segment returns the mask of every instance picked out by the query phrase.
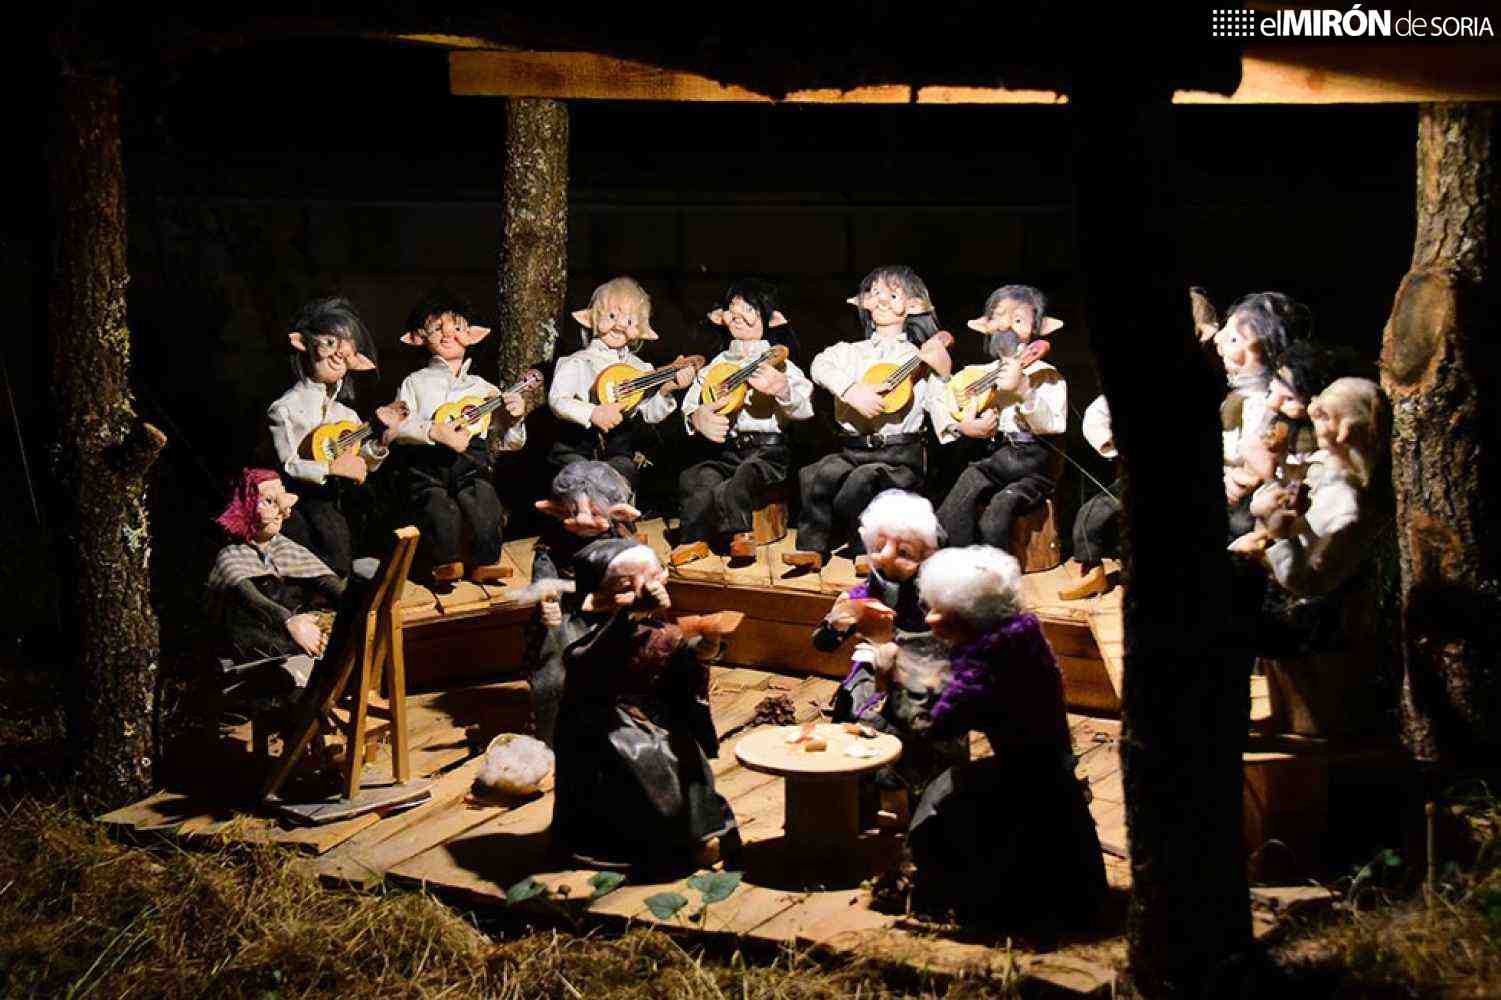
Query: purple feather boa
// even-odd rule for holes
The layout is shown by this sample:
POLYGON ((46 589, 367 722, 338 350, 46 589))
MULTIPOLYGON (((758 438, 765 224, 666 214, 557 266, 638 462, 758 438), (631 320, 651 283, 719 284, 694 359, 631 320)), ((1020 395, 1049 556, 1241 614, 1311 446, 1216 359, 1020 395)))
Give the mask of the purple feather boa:
POLYGON ((1002 700, 1002 691, 1017 688, 1017 681, 1058 672, 1056 660, 1036 615, 1026 612, 1008 619, 998 627, 971 643, 953 648, 951 652, 951 678, 932 710, 932 720, 937 724, 951 716, 971 721, 988 714, 990 709, 1002 700))

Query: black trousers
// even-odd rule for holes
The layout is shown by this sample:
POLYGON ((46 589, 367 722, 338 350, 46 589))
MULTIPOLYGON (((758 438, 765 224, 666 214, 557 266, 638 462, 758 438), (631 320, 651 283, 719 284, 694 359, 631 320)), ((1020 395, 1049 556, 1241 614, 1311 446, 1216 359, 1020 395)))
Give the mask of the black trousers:
POLYGON ((554 471, 574 462, 594 460, 603 461, 621 474, 631 486, 633 492, 640 492, 640 469, 633 458, 638 449, 637 442, 638 421, 632 417, 603 436, 593 425, 585 429, 569 423, 560 426, 558 439, 549 451, 548 460, 554 471))
POLYGON ((284 525, 281 533, 309 550, 341 577, 348 578, 352 563, 352 535, 344 507, 345 487, 336 480, 322 485, 283 477, 284 488, 298 496, 298 501, 284 525))
POLYGON ((948 546, 966 546, 980 542, 1009 551, 1012 523, 1016 517, 1036 507, 1051 495, 1054 483, 1049 473, 1049 449, 1039 440, 1014 444, 998 437, 999 444, 990 455, 970 464, 950 489, 936 515, 946 534, 948 546))
POLYGON ((1073 555, 1084 566, 1099 565, 1105 557, 1118 554, 1121 505, 1117 498, 1123 486, 1119 479, 1112 485, 1110 493, 1099 493, 1083 503, 1077 512, 1073 528, 1073 555))
POLYGON ((468 524, 472 537, 470 565, 494 564, 501 558, 503 509, 491 481, 492 470, 484 439, 478 437, 463 454, 457 454, 443 445, 410 447, 404 473, 405 483, 422 537, 422 545, 434 566, 462 561, 463 525, 468 524))
POLYGON ((798 523, 798 549, 827 555, 833 550, 836 531, 847 531, 852 550, 857 553, 863 552, 857 529, 859 516, 878 493, 892 488, 920 492, 924 482, 925 458, 922 444, 916 442, 877 449, 843 448, 801 469, 799 474, 802 503, 798 523))
POLYGON ((786 445, 739 449, 727 443, 717 456, 687 468, 678 479, 681 516, 680 543, 713 542, 725 536, 751 530, 754 511, 764 499, 770 489, 786 480, 790 455, 786 445))

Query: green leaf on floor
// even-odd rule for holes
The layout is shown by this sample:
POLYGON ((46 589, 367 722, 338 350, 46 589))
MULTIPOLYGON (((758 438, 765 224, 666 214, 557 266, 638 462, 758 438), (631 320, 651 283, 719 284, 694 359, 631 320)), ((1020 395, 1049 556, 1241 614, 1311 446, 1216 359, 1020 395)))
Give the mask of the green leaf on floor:
POLYGON ((506 890, 506 899, 508 903, 519 903, 533 898, 546 892, 546 886, 529 875, 506 890))
POLYGON ((644 902, 655 918, 666 921, 676 915, 688 902, 687 898, 677 892, 664 892, 648 897, 644 902))
POLYGON ((617 872, 600 871, 590 878, 589 883, 594 890, 590 897, 591 902, 599 899, 618 888, 625 880, 625 876, 617 872))
POLYGON ((741 872, 706 872, 694 876, 688 879, 688 885, 702 894, 702 901, 705 906, 721 901, 729 897, 740 883, 743 877, 741 872))

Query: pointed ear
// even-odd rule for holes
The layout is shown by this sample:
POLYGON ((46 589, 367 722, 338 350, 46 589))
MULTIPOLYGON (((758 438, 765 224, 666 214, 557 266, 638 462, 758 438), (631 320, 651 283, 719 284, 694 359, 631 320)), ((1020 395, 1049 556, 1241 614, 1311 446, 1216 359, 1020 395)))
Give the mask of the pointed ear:
POLYGON ((860 307, 860 298, 857 294, 856 296, 852 296, 847 299, 847 303, 858 308, 860 307))
POLYGON ((611 506, 608 511, 609 516, 612 520, 621 521, 632 521, 639 520, 642 516, 640 511, 628 504, 620 503, 611 506))
POLYGON ((993 325, 988 317, 982 317, 967 321, 967 326, 972 330, 987 335, 993 332, 993 325))
POLYGON ((366 355, 356 352, 348 363, 349 370, 356 372, 368 372, 375 371, 377 367, 375 363, 366 355))
POLYGON ((726 324, 725 314, 723 308, 716 308, 707 314, 709 320, 716 325, 723 326, 726 324))
POLYGON ((401 335, 400 340, 404 343, 409 345, 418 347, 425 346, 426 340, 423 334, 417 331, 407 331, 401 335))
POLYGON ((461 340, 467 346, 472 346, 478 343, 487 337, 492 332, 491 328, 479 326, 469 326, 461 340))
POLYGON ((1051 316, 1045 316, 1041 324, 1040 331, 1040 336, 1048 336, 1065 326, 1063 321, 1051 316))
POLYGON ((566 511, 558 504, 550 500, 537 500, 534 505, 537 510, 555 518, 561 519, 566 516, 566 511))
POLYGON ((905 311, 908 316, 918 315, 930 313, 933 311, 931 303, 926 299, 918 297, 914 297, 908 300, 905 311))
POLYGON ((784 315, 779 310, 774 310, 771 318, 767 326, 770 328, 786 325, 787 321, 784 315))
POLYGON ((288 492, 285 495, 287 508, 289 509, 294 506, 299 501, 299 495, 288 492))
POLYGON ((291 331, 288 335, 289 344, 296 350, 305 353, 307 352, 307 346, 306 341, 303 335, 300 331, 291 331))
POLYGON ((1348 444, 1351 433, 1352 419, 1345 417, 1339 420, 1338 430, 1336 437, 1336 441, 1342 445, 1348 444))
POLYGON ((592 329, 593 326, 592 313, 589 308, 575 310, 572 314, 573 318, 585 328, 592 329))
POLYGON ((637 338, 647 341, 654 341, 659 339, 658 335, 650 325, 642 325, 637 338))

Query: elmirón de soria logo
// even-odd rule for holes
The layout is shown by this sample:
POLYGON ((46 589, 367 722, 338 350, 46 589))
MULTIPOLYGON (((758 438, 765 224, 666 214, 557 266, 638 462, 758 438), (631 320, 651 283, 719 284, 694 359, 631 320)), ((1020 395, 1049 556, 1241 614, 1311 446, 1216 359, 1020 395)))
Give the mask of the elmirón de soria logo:
POLYGON ((1243 8, 1211 9, 1211 36, 1227 38, 1494 38, 1492 20, 1489 15, 1419 15, 1411 11, 1399 12, 1386 9, 1364 9, 1360 3, 1346 9, 1284 9, 1260 11, 1243 8))

